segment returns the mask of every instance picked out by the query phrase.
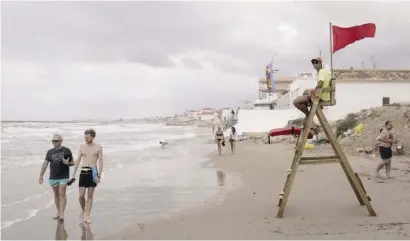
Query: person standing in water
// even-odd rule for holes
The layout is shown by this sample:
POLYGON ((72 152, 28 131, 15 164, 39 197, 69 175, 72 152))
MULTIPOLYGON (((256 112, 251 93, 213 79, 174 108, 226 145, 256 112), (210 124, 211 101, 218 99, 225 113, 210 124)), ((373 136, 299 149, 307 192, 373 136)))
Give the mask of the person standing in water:
POLYGON ((82 162, 79 180, 79 199, 81 210, 80 219, 87 223, 91 223, 91 211, 93 202, 94 192, 97 185, 100 181, 101 176, 103 169, 103 149, 101 145, 94 143, 96 133, 93 129, 89 129, 84 132, 85 144, 82 144, 79 151, 77 161, 76 159, 73 176, 74 179, 78 168, 82 162), (97 160, 98 162, 98 171, 97 168, 97 160), (85 199, 85 195, 87 195, 87 199, 85 199))
POLYGON ((53 148, 48 150, 44 161, 41 167, 39 179, 39 184, 43 184, 43 177, 46 170, 50 163, 50 171, 49 184, 52 188, 54 193, 54 197, 55 205, 57 210, 57 214, 52 218, 62 221, 64 220, 64 213, 67 201, 66 196, 66 190, 69 177, 69 166, 74 165, 73 155, 70 149, 66 147, 62 146, 63 139, 61 135, 55 134, 52 139, 53 148))
POLYGON ((217 144, 218 150, 219 157, 220 156, 222 156, 222 147, 224 144, 224 135, 223 131, 222 131, 220 126, 219 125, 215 134, 215 140, 217 144))
POLYGON ((390 121, 386 121, 385 124, 385 128, 381 131, 379 139, 380 141, 379 146, 379 150, 382 161, 378 166, 376 170, 376 176, 380 178, 379 170, 380 171, 384 166, 386 169, 386 174, 387 178, 390 178, 391 165, 392 151, 392 145, 397 142, 396 141, 393 137, 393 135, 391 131, 393 127, 392 122, 390 121))
POLYGON ((233 155, 235 155, 235 148, 237 140, 238 139, 236 130, 234 126, 233 125, 230 129, 229 138, 231 149, 232 156, 233 155))

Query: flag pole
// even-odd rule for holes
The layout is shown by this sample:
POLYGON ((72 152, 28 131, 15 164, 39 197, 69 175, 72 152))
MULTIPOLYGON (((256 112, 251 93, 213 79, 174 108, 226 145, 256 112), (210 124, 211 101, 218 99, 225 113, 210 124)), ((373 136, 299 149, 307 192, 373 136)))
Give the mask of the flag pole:
POLYGON ((329 24, 329 30, 330 48, 330 65, 331 73, 330 78, 331 76, 330 84, 330 88, 331 86, 332 90, 330 93, 331 104, 334 105, 336 104, 335 94, 336 88, 336 80, 334 79, 333 60, 333 36, 334 38, 333 33, 332 23, 330 21, 329 24))
POLYGON ((329 22, 329 30, 330 46, 330 62, 331 74, 331 78, 335 77, 334 76, 333 73, 333 41, 332 28, 332 24, 333 23, 329 22))

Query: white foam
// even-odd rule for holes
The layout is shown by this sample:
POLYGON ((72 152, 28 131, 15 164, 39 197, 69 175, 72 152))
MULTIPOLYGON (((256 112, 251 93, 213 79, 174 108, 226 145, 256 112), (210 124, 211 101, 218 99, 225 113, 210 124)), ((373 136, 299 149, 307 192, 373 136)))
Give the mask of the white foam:
POLYGON ((49 191, 45 191, 45 192, 29 197, 28 197, 24 199, 13 202, 9 204, 2 204, 1 207, 5 207, 10 206, 21 203, 24 203, 37 198, 41 197, 46 194, 50 192, 49 191))
POLYGON ((2 123, 2 150, 2 170, 7 170, 35 165, 39 165, 42 161, 46 150, 51 147, 50 138, 53 133, 58 132, 62 134, 65 140, 65 144, 72 149, 83 142, 83 130, 87 128, 94 128, 97 132, 104 147, 104 153, 109 154, 114 152, 127 151, 137 151, 151 148, 159 146, 158 140, 165 139, 169 142, 184 139, 195 138, 196 134, 192 132, 181 134, 177 132, 193 130, 193 128, 187 127, 179 127, 167 126, 160 124, 113 123, 27 123, 2 123), (142 131, 147 133, 140 134, 142 131))
MULTIPOLYGON (((20 222, 26 221, 34 217, 42 210, 46 209, 50 207, 54 204, 54 200, 50 200, 50 202, 45 206, 37 209, 27 210, 28 214, 28 215, 22 218, 14 219, 16 220, 2 222, 1 230, 5 228, 8 228, 13 225, 20 222)), ((71 193, 72 192, 76 190, 67 190, 67 194, 71 193)), ((43 192, 45 193, 40 194, 38 195, 43 195, 47 192, 43 192)), ((15 201, 14 205, 16 203, 15 201)), ((36 196, 38 196, 37 194, 36 196)), ((33 199, 32 197, 31 199, 33 199)), ((22 203, 21 201, 20 203, 22 203)))
POLYGON ((43 207, 38 209, 28 210, 28 214, 26 217, 17 219, 10 221, 6 221, 3 223, 2 224, 1 229, 7 228, 17 223, 28 220, 36 216, 38 212, 42 210, 50 207, 54 202, 52 199, 47 205, 43 207))

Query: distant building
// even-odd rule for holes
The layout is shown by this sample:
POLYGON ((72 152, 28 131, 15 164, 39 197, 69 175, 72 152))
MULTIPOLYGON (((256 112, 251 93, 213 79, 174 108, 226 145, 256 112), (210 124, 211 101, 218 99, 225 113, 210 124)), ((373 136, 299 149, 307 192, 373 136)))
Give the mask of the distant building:
POLYGON ((198 114, 199 112, 195 110, 187 110, 184 112, 184 116, 189 119, 198 119, 198 114))
POLYGON ((217 114, 215 109, 207 108, 202 109, 197 115, 198 119, 199 120, 208 121, 212 121, 214 118, 216 114, 217 114))
MULTIPOLYGON (((275 77, 274 80, 274 90, 275 88, 274 94, 280 94, 288 89, 290 84, 297 78, 295 77, 275 77)), ((259 83, 259 90, 258 88, 259 94, 259 98, 260 100, 264 99, 268 96, 267 83, 266 78, 260 78, 259 83)))

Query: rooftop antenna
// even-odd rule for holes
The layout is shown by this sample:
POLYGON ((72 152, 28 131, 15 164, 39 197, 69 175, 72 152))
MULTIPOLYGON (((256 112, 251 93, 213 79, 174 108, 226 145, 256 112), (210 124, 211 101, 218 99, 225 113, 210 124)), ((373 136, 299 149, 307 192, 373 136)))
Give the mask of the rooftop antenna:
POLYGON ((376 63, 374 59, 374 56, 370 56, 372 57, 370 58, 372 63, 372 68, 375 69, 376 69, 376 63))

